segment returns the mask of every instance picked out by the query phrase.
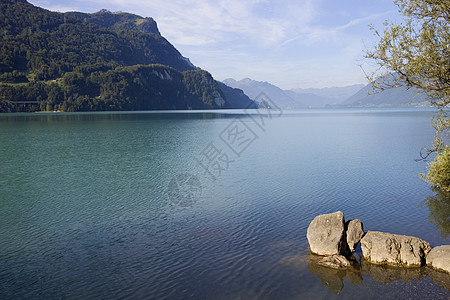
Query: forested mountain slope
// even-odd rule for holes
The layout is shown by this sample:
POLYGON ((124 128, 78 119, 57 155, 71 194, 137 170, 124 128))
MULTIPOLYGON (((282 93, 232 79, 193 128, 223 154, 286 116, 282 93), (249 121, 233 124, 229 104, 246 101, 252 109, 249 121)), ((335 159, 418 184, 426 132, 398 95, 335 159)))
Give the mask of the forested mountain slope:
MULTIPOLYGON (((159 109, 200 109, 223 108, 242 108, 248 106, 248 102, 232 106, 227 100, 218 84, 208 72, 198 69, 161 35, 154 20, 125 13, 113 13, 103 10, 94 14, 72 12, 68 13, 53 12, 34 6, 23 0, 1 0, 0 5, 0 33, 2 41, 0 50, 0 111, 60 110, 65 111, 159 109), (36 103, 18 105, 16 102, 28 102, 36 103)), ((228 97, 240 96, 239 92, 232 91, 228 97)))

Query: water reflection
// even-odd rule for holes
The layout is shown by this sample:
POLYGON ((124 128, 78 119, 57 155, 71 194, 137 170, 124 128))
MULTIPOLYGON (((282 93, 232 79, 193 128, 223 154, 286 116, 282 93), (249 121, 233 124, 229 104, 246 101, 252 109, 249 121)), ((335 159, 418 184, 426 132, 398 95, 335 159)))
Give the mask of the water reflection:
POLYGON ((308 254, 307 257, 308 267, 309 271, 317 276, 323 285, 328 287, 334 294, 339 294, 344 287, 344 282, 343 280, 345 276, 352 284, 356 286, 362 283, 363 279, 361 275, 360 269, 359 265, 355 259, 351 259, 351 267, 339 269, 329 268, 331 267, 326 267, 320 264, 320 261, 323 257, 311 254, 308 254))
POLYGON ((336 295, 340 294, 344 288, 344 278, 355 286, 362 284, 365 276, 369 275, 374 281, 384 284, 389 284, 400 281, 404 284, 408 284, 412 281, 419 281, 427 277, 429 277, 436 283, 450 292, 450 274, 438 271, 428 267, 408 268, 404 268, 392 266, 372 264, 366 261, 361 257, 358 263, 359 253, 354 256, 350 257, 351 267, 337 269, 321 265, 320 261, 323 257, 309 253, 307 256, 294 256, 285 258, 280 262, 284 265, 299 269, 303 269, 307 266, 310 273, 316 275, 323 286, 325 286, 336 295))
POLYGON ((431 223, 437 227, 441 234, 444 239, 450 239, 450 192, 446 192, 435 188, 431 188, 436 194, 427 198, 423 201, 427 206, 430 212, 428 218, 431 223))
POLYGON ((243 110, 212 110, 210 111, 127 111, 105 112, 84 112, 70 113, 66 112, 56 113, 49 112, 43 113, 16 113, 0 114, 0 122, 4 123, 9 122, 42 122, 46 123, 57 122, 102 121, 113 121, 136 120, 198 120, 221 119, 232 119, 238 116, 245 118, 250 114, 243 110))
POLYGON ((427 268, 417 267, 419 268, 406 268, 396 267, 385 265, 380 265, 372 264, 362 259, 361 262, 361 273, 364 275, 370 275, 374 281, 385 284, 389 284, 397 281, 401 281, 405 284, 407 284, 414 280, 418 281, 424 279, 427 275, 427 268))

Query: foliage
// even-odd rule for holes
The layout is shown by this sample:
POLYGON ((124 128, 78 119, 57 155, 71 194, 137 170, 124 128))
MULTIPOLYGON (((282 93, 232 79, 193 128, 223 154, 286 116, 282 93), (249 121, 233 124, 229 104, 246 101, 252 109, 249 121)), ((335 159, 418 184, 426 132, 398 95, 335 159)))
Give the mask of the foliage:
POLYGON ((450 193, 450 147, 447 147, 438 153, 433 162, 429 163, 428 168, 428 173, 424 177, 427 182, 431 183, 442 190, 450 193))
POLYGON ((450 101, 450 50, 449 46, 450 40, 450 2, 439 0, 393 0, 399 7, 402 14, 406 17, 404 24, 395 24, 386 22, 383 35, 375 29, 375 33, 380 39, 374 50, 366 52, 366 57, 375 61, 379 69, 370 75, 371 82, 375 82, 376 78, 393 72, 395 75, 376 86, 383 89, 401 86, 414 87, 428 94, 433 105, 444 108, 450 101))
POLYGON ((431 104, 439 109, 439 113, 433 120, 433 125, 436 130, 433 146, 427 153, 438 152, 436 159, 430 166, 427 180, 444 189, 450 189, 450 182, 443 179, 450 177, 449 170, 444 161, 448 154, 447 142, 450 125, 446 109, 450 102, 450 2, 439 0, 394 0, 400 11, 405 17, 404 23, 398 24, 386 22, 383 34, 374 29, 379 41, 372 51, 366 51, 366 57, 374 61, 379 68, 367 76, 375 88, 382 90, 401 86, 415 89, 426 94, 431 104), (440 175, 436 172, 448 172, 440 175), (376 80, 383 77, 385 80, 376 80))
POLYGON ((188 71, 184 72, 184 82, 190 94, 201 99, 201 100, 208 108, 212 108, 216 106, 215 98, 223 99, 223 95, 219 88, 219 86, 208 72, 201 70, 197 70, 195 71, 188 71))

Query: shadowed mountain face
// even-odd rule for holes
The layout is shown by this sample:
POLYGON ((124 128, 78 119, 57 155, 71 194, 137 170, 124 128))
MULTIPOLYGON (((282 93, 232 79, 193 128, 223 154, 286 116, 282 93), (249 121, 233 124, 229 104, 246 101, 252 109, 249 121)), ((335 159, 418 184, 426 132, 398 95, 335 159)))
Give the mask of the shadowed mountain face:
POLYGON ((238 91, 226 89, 226 96, 219 85, 208 72, 197 68, 160 34, 156 23, 153 19, 122 12, 114 13, 104 10, 91 14, 76 12, 63 13, 53 12, 34 6, 25 1, 16 0, 0 1, 0 30, 3 34, 2 44, 0 48, 0 112, 17 111, 56 110, 71 111, 112 110, 245 108, 252 102, 238 91), (15 105, 16 102, 31 102, 26 105, 15 105))

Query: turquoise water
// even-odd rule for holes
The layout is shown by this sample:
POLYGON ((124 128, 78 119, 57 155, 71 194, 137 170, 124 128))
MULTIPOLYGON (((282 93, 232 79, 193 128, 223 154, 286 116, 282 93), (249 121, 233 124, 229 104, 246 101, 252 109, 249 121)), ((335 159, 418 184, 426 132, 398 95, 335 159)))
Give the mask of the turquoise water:
MULTIPOLYGON (((448 299, 450 280, 447 275, 424 268, 412 270, 385 269, 361 265, 359 269, 347 273, 317 268, 308 255, 306 228, 316 215, 341 210, 347 219, 360 218, 366 230, 377 230, 420 237, 434 246, 448 244, 442 224, 448 224, 448 218, 428 218, 438 205, 427 205, 426 201, 436 194, 417 175, 426 171, 426 162, 417 162, 421 148, 431 145, 434 133, 429 121, 434 112, 426 109, 372 109, 330 110, 322 109, 265 113, 263 117, 243 111, 48 114, 0 115, 0 298, 62 298, 241 299, 282 299, 377 298, 448 299)), ((436 197, 447 209, 450 202, 436 197)))

